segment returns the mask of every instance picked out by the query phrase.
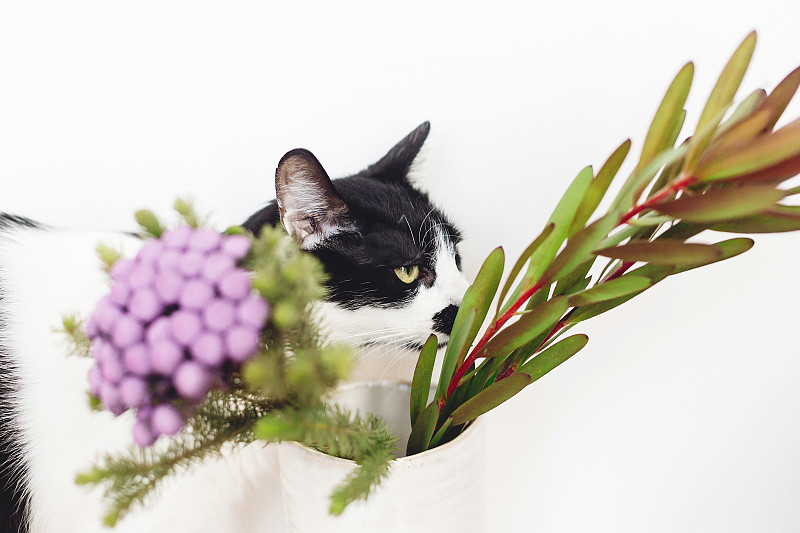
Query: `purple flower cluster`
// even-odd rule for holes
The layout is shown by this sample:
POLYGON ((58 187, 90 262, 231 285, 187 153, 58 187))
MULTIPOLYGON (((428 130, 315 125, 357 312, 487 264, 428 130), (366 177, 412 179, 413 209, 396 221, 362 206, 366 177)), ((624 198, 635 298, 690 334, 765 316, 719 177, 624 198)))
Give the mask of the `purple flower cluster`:
POLYGON ((99 301, 86 326, 96 364, 89 372, 90 390, 108 410, 117 415, 128 409, 137 409, 137 421, 133 429, 134 440, 141 446, 149 446, 161 435, 172 435, 180 431, 191 411, 219 381, 225 369, 240 365, 254 355, 258 348, 259 336, 269 312, 268 304, 253 292, 248 272, 235 264, 249 252, 250 240, 243 235, 224 236, 213 230, 181 227, 164 232, 160 239, 150 239, 142 247, 134 260, 119 259, 111 269, 112 284, 109 294, 99 301))

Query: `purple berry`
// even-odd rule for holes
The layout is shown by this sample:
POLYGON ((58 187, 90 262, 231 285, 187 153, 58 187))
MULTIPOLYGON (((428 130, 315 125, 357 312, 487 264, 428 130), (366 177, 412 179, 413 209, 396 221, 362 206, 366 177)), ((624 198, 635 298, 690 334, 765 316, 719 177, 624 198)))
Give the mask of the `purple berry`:
POLYGON ((197 229, 190 235, 188 244, 189 248, 205 253, 216 250, 220 245, 222 240, 220 234, 213 230, 201 228, 202 229, 197 229))
POLYGON ((206 258, 202 271, 202 277, 213 283, 218 282, 228 271, 232 270, 235 266, 233 258, 223 253, 214 253, 206 258))
POLYGON ((250 295, 237 306, 237 321, 242 324, 254 328, 259 329, 263 328, 264 324, 269 312, 269 307, 266 301, 260 297, 255 295, 250 295))
POLYGON ((162 271, 169 270, 179 270, 182 257, 182 254, 176 250, 166 249, 158 258, 156 262, 158 269, 162 271))
POLYGON ((123 353, 123 363, 124 367, 129 373, 140 376, 146 376, 152 372, 151 359, 150 353, 146 346, 142 344, 136 344, 125 349, 123 353))
POLYGON ((184 422, 183 418, 177 410, 172 406, 168 404, 163 404, 154 408, 151 419, 152 429, 158 434, 171 436, 179 432, 183 426, 184 422))
POLYGON ((100 367, 102 376, 105 381, 111 383, 118 383, 124 375, 124 369, 119 359, 116 357, 110 357, 105 359, 100 367))
POLYGON ((119 280, 112 285, 109 294, 109 300, 116 305, 122 307, 126 305, 131 294, 130 288, 126 282, 122 280, 119 280))
POLYGON ((225 341, 226 351, 231 360, 238 363, 242 363, 251 357, 258 347, 259 338, 257 330, 241 326, 237 326, 227 332, 225 336, 225 341))
POLYGON ((235 311, 234 307, 229 301, 222 299, 215 299, 207 305, 203 311, 203 322, 208 329, 214 331, 223 331, 227 329, 233 324, 235 316, 235 311))
POLYGON ((250 293, 251 289, 251 284, 250 277, 245 270, 237 269, 236 270, 226 273, 219 283, 219 290, 222 295, 233 300, 240 300, 250 293))
POLYGON ((149 263, 151 264, 155 262, 164 249, 164 243, 159 239, 148 239, 142 246, 137 254, 136 261, 139 263, 149 263))
POLYGON ((172 342, 166 340, 162 340, 155 343, 150 347, 151 363, 153 370, 163 375, 167 376, 171 375, 174 370, 183 359, 183 350, 177 345, 172 342))
POLYGON ((183 288, 184 282, 184 278, 177 272, 170 270, 165 270, 157 273, 154 283, 154 287, 157 295, 161 301, 167 304, 172 304, 177 302, 183 288))
POLYGON ((122 314, 119 308, 111 302, 108 296, 107 296, 99 300, 95 308, 93 316, 99 330, 105 333, 110 333, 112 330, 116 322, 122 314))
POLYGON ((130 314, 136 318, 144 322, 148 322, 161 313, 162 309, 161 304, 155 293, 152 289, 138 289, 133 295, 130 302, 129 309, 130 314))
POLYGON ((134 261, 127 259, 119 259, 115 261, 110 271, 111 278, 116 281, 127 278, 135 265, 134 261))
POLYGON ((234 259, 239 260, 245 257, 249 251, 251 246, 251 243, 249 238, 243 235, 233 235, 225 238, 222 247, 223 251, 233 257, 234 259))
POLYGON ((204 333, 198 337, 192 345, 190 350, 195 359, 208 366, 213 367, 221 365, 224 359, 224 350, 222 341, 218 335, 209 333, 204 333))
POLYGON ((183 255, 179 266, 181 273, 188 277, 192 277, 196 276, 200 273, 203 266, 204 256, 203 254, 197 251, 189 251, 183 255))
POLYGON ((133 344, 141 340, 143 331, 140 323, 129 315, 122 315, 115 323, 112 333, 112 338, 114 345, 118 348, 124 348, 133 344))
POLYGON ((125 407, 123 404, 117 388, 113 384, 106 382, 102 382, 100 389, 100 398, 104 406, 115 415, 118 415, 125 411, 125 407))
POLYGON ((99 333, 99 329, 94 315, 91 315, 87 321, 85 325, 85 334, 91 338, 95 337, 99 333))
POLYGON ((194 400, 200 400, 208 393, 213 383, 213 375, 202 365, 193 361, 188 361, 181 364, 176 370, 173 377, 173 384, 180 395, 186 398, 194 400))
POLYGON ((148 399, 148 392, 146 382, 140 378, 134 377, 126 377, 120 382, 119 389, 121 399, 124 404, 129 407, 138 407, 144 405, 148 399))
POLYGON ((138 420, 133 427, 133 438, 135 443, 141 447, 147 447, 153 444, 156 440, 156 436, 151 429, 149 424, 142 420, 138 420))
POLYGON ((135 265, 128 278, 128 283, 132 289, 136 289, 149 286, 153 282, 155 275, 155 271, 152 265, 145 263, 135 265))
POLYGON ((202 330, 200 318, 194 313, 187 311, 177 311, 170 317, 172 337, 183 345, 189 345, 202 330))
POLYGON ((187 245, 190 237, 192 233, 192 229, 186 226, 182 226, 171 230, 168 230, 163 233, 161 238, 167 247, 176 250, 183 250, 187 245))
POLYGON ((148 343, 152 344, 159 340, 169 339, 171 332, 171 323, 169 318, 165 316, 161 316, 152 322, 148 327, 145 333, 145 337, 148 343))
POLYGON ((188 281, 183 288, 179 297, 179 303, 181 307, 192 309, 201 309, 213 296, 213 289, 208 283, 202 280, 196 279, 188 281))
POLYGON ((102 378, 101 374, 100 369, 96 364, 88 371, 88 378, 90 389, 91 394, 95 396, 99 396, 102 383, 102 378))

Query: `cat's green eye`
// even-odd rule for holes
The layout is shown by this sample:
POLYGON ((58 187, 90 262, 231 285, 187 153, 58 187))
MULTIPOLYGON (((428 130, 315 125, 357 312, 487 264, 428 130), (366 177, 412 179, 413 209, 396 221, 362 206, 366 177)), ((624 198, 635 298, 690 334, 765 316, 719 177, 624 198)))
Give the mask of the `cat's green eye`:
POLYGON ((394 272, 401 281, 407 284, 414 282, 419 276, 419 267, 416 265, 409 267, 402 267, 394 269, 394 272))

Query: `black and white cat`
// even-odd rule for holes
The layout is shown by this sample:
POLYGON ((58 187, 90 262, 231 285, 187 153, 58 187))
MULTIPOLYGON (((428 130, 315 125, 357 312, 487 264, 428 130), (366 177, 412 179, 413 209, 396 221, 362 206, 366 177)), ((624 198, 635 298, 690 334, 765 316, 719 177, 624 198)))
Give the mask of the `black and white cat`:
MULTIPOLYGON (((130 417, 90 412, 86 404, 86 374, 91 361, 65 355, 66 347, 61 335, 54 331, 63 313, 77 311, 85 316, 107 287, 93 250, 99 240, 115 244, 131 255, 141 243, 133 237, 117 234, 56 231, 22 218, 0 214, 0 531, 81 532, 100 531, 103 506, 100 491, 75 486, 75 473, 90 466, 100 454, 122 450, 130 445, 130 417)), ((394 360, 413 355, 433 331, 444 346, 467 283, 461 274, 456 246, 460 238, 457 230, 408 179, 408 171, 430 130, 425 122, 391 149, 382 159, 356 175, 331 181, 317 159, 307 150, 292 150, 281 159, 276 174, 277 200, 247 219, 245 226, 255 233, 266 224, 282 224, 301 246, 321 259, 329 275, 329 297, 314 310, 328 339, 360 347, 361 374, 377 378, 394 360), (379 361, 372 370, 363 370, 370 361, 379 361)), ((271 531, 280 502, 274 449, 256 444, 228 451, 220 458, 168 480, 147 508, 131 514, 115 528, 120 532, 226 532, 271 531)))

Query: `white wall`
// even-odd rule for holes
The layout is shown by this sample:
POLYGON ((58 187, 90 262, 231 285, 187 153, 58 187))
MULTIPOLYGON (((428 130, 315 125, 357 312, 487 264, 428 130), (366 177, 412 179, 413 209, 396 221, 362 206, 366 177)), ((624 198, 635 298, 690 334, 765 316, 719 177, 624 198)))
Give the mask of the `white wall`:
MULTIPOLYGON (((131 212, 144 205, 165 212, 175 196, 191 191, 219 225, 239 222, 273 196, 273 170, 282 153, 299 145, 312 149, 334 177, 361 169, 424 119, 434 125, 418 173, 466 231, 465 270, 472 276, 488 250, 501 243, 513 257, 536 235, 571 178, 586 164, 600 165, 618 143, 631 136, 637 153, 648 124, 672 76, 686 60, 695 59, 696 74, 687 123, 693 127, 710 88, 733 49, 751 29, 759 30, 759 43, 743 89, 771 88, 800 62, 800 5, 796 1, 718 2, 702 0, 653 3, 615 0, 549 3, 498 1, 481 7, 462 2, 345 3, 320 1, 319 5, 248 3, 97 2, 5 3, 0 9, 0 209, 66 227, 132 229, 131 212)), ((800 354, 797 346, 800 234, 759 237, 755 249, 739 259, 672 279, 617 311, 598 318, 584 328, 592 340, 580 355, 490 416, 488 514, 493 531, 796 531, 800 529, 800 354)), ((796 101, 787 114, 800 115, 796 101)))

